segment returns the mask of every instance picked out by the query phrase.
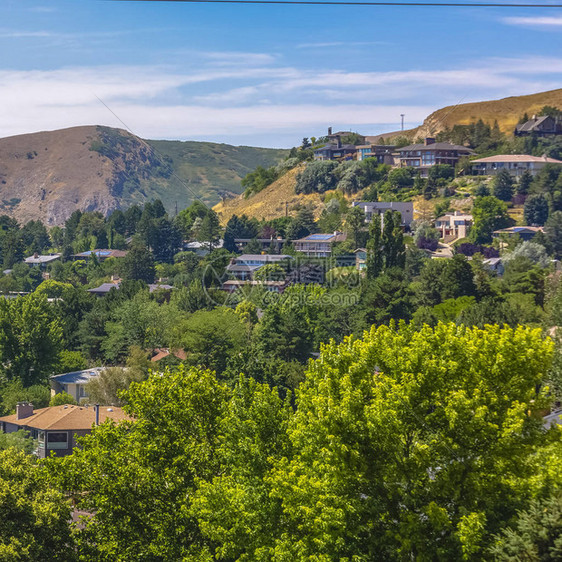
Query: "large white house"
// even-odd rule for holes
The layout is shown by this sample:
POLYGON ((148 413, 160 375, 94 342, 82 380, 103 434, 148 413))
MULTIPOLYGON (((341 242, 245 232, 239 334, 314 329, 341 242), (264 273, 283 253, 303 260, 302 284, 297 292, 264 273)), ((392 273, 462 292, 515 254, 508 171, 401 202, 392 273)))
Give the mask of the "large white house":
POLYGON ((521 176, 527 170, 534 176, 548 164, 561 165, 562 161, 544 156, 540 157, 528 155, 497 155, 483 158, 471 161, 472 171, 473 175, 495 175, 502 170, 507 170, 512 176, 517 177, 521 176))

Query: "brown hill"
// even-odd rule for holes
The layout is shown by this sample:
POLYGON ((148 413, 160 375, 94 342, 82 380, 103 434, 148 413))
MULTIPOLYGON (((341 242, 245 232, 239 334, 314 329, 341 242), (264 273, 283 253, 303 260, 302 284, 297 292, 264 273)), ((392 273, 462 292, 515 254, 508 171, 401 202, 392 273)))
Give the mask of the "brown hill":
POLYGON ((428 137, 435 135, 446 128, 451 128, 455 125, 467 125, 480 119, 491 125, 497 120, 500 130, 506 134, 512 134, 519 120, 525 113, 530 117, 538 112, 547 105, 562 109, 562 89, 548 91, 529 95, 505 98, 496 100, 461 104, 442 108, 429 115, 419 127, 402 132, 395 132, 367 138, 377 139, 382 136, 386 140, 400 136, 405 136, 409 138, 428 137))
POLYGON ((217 204, 213 209, 218 213, 222 225, 226 224, 233 214, 240 216, 244 214, 251 218, 268 220, 284 216, 286 212, 290 215, 294 215, 298 207, 307 205, 314 208, 316 216, 319 216, 323 204, 319 194, 298 195, 295 193, 296 177, 304 166, 300 166, 291 170, 262 191, 246 199, 241 195, 217 204))
POLYGON ((84 126, 66 129, 14 136, 0 139, 0 214, 7 214, 23 222, 37 218, 49 225, 61 225, 74 210, 99 211, 105 215, 113 210, 160 198, 169 211, 187 206, 196 198, 208 204, 217 203, 223 193, 240 193, 240 179, 257 166, 270 166, 276 164, 287 151, 248 147, 237 147, 217 143, 166 141, 145 141, 123 130, 97 126, 84 126))

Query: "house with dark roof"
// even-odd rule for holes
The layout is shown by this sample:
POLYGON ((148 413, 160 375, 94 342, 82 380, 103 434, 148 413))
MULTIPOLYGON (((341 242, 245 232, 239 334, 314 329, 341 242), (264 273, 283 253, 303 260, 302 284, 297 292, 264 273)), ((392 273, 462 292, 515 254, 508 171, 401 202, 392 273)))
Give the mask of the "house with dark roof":
POLYGON ((461 157, 468 156, 475 154, 473 150, 460 145, 455 145, 444 142, 437 142, 432 138, 426 138, 423 144, 414 144, 397 149, 395 159, 399 167, 412 167, 419 170, 422 177, 427 177, 429 168, 436 165, 450 165, 454 167, 461 157))
POLYGON ((294 241, 294 247, 296 251, 301 252, 310 257, 330 257, 335 243, 346 241, 346 234, 337 231, 331 234, 312 234, 299 240, 294 241))
POLYGON ((327 144, 319 148, 314 150, 314 159, 319 161, 336 160, 340 161, 343 160, 354 160, 356 149, 355 145, 347 144, 343 144, 339 141, 335 144, 327 144))
POLYGON ((393 154, 397 148, 392 145, 366 144, 356 146, 357 161, 361 161, 370 158, 376 159, 379 164, 385 164, 393 166, 395 164, 395 160, 393 154))
POLYGON ((522 124, 518 124, 514 132, 515 136, 527 136, 532 135, 541 137, 558 135, 562 134, 562 117, 554 117, 549 115, 539 116, 534 115, 530 120, 522 124))
POLYGON ((89 382, 99 376, 104 367, 93 367, 93 368, 77 371, 56 375, 50 376, 51 392, 51 396, 64 392, 70 395, 79 403, 83 399, 89 398, 85 387, 89 382))
MULTIPOLYGON (((120 280, 114 280, 114 281, 102 283, 100 286, 88 290, 86 291, 98 297, 102 297, 106 295, 113 289, 119 290, 120 286, 120 280)), ((170 285, 162 283, 153 283, 147 285, 150 293, 160 290, 165 291, 170 291, 175 288, 170 285)))
POLYGON ((109 420, 120 422, 132 419, 120 408, 114 407, 63 405, 44 408, 34 411, 33 404, 21 402, 16 405, 16 414, 0 417, 0 429, 6 433, 11 433, 22 429, 29 432, 29 437, 38 440, 38 447, 35 453, 41 458, 46 458, 52 453, 56 456, 65 456, 70 454, 77 445, 77 438, 91 433, 93 427, 109 420))
POLYGON ((514 177, 520 177, 526 170, 535 177, 547 164, 556 165, 562 165, 562 161, 544 156, 540 157, 528 155, 513 154, 515 155, 498 155, 477 159, 471 161, 472 175, 481 175, 492 176, 497 174, 502 170, 506 170, 514 177))

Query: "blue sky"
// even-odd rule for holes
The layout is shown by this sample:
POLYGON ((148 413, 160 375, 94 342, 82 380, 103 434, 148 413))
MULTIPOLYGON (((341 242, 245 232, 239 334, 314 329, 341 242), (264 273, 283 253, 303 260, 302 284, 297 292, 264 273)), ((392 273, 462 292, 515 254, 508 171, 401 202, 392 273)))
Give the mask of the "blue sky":
POLYGON ((108 0, 40 1, 4 0, 0 6, 0 100, 3 109, 0 124, 0 136, 90 124, 126 127, 144 138, 204 140, 269 147, 287 147, 300 144, 302 137, 324 135, 328 126, 373 134, 399 129, 400 113, 406 114, 406 127, 418 125, 431 111, 447 105, 533 93, 562 87, 562 9, 539 10, 516 8, 435 8, 249 5, 122 2, 108 0))

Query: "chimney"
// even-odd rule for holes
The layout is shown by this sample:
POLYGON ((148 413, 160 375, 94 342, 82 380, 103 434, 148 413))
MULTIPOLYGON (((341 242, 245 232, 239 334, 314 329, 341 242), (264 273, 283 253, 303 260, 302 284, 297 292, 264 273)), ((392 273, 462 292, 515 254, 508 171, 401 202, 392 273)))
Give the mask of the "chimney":
POLYGON ((536 121, 537 120, 537 116, 535 115, 533 115, 532 118, 533 121, 536 121))
POLYGON ((33 415, 33 404, 28 402, 18 402, 16 406, 16 420, 24 419, 33 415))
POLYGON ((36 260, 39 256, 39 253, 38 252, 34 252, 33 256, 36 260))
POLYGON ((94 406, 95 420, 95 424, 97 427, 100 423, 100 419, 99 410, 100 407, 99 404, 95 404, 94 406))
POLYGON ((328 136, 332 135, 332 127, 329 127, 328 130, 328 136))
POLYGON ((435 143, 435 138, 430 137, 426 137, 424 143, 425 146, 428 146, 435 143))
POLYGON ((339 135, 335 138, 337 138, 337 147, 338 149, 342 147, 341 139, 339 135))

